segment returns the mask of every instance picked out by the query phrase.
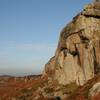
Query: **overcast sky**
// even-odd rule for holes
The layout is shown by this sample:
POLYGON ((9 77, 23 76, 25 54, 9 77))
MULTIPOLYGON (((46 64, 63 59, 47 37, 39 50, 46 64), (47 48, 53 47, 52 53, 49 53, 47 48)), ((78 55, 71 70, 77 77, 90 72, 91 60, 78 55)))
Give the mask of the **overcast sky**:
POLYGON ((70 22, 75 15, 81 11, 84 5, 92 1, 93 0, 0 0, 0 75, 4 74, 15 75, 20 75, 37 74, 41 73, 45 64, 54 55, 57 45, 61 29, 69 22, 70 22))

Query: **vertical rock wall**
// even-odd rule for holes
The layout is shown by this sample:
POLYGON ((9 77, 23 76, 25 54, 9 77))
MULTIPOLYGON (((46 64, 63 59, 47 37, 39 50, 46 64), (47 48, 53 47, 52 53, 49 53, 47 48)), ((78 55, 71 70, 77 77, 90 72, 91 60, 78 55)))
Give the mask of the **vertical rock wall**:
POLYGON ((100 2, 95 3, 91 4, 90 4, 85 7, 84 10, 75 17, 73 19, 62 31, 60 35, 60 39, 58 45, 55 56, 46 64, 44 72, 45 74, 42 75, 47 75, 47 76, 57 80, 59 83, 60 84, 65 84, 63 85, 69 84, 74 82, 78 85, 82 85, 90 79, 94 77, 94 75, 99 73, 100 71, 100 2), (52 74, 48 74, 49 72, 53 72, 52 74))

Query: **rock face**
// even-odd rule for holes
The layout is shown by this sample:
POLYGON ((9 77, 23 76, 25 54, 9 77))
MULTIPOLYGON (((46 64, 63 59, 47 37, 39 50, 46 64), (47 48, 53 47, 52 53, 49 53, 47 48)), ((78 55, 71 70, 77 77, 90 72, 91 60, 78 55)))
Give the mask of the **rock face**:
POLYGON ((73 19, 62 31, 60 35, 60 38, 56 52, 54 57, 46 64, 43 76, 46 75, 51 78, 58 81, 60 85, 61 84, 66 85, 66 84, 75 83, 78 85, 82 85, 90 79, 94 77, 94 75, 99 73, 100 71, 100 2, 96 2, 92 4, 90 4, 84 7, 84 10, 75 17, 73 19))
POLYGON ((97 83, 93 85, 93 86, 89 91, 89 96, 94 96, 100 93, 100 82, 97 83))

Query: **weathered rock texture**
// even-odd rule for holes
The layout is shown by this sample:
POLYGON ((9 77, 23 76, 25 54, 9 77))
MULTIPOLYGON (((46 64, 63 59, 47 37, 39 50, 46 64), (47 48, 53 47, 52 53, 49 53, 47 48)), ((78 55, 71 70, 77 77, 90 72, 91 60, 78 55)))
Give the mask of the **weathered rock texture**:
POLYGON ((60 85, 61 84, 66 85, 66 84, 75 83, 78 85, 82 85, 90 79, 94 77, 94 75, 99 73, 100 71, 100 2, 95 2, 95 3, 87 5, 81 13, 80 13, 75 17, 73 19, 62 31, 60 35, 60 38, 58 46, 56 52, 55 56, 46 64, 43 76, 46 75, 58 81, 60 85))
POLYGON ((93 86, 89 91, 89 96, 91 97, 92 95, 92 97, 100 93, 100 82, 97 83, 93 85, 93 86))

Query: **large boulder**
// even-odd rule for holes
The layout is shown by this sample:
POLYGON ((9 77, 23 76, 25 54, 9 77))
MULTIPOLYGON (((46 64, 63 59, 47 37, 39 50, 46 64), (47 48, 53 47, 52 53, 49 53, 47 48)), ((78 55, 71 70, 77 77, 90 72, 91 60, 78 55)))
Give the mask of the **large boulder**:
MULTIPOLYGON (((85 6, 84 10, 75 17, 73 19, 70 23, 66 25, 62 31, 61 30, 60 38, 56 52, 54 57, 46 64, 44 72, 48 77, 50 77, 49 73, 53 74, 51 75, 52 79, 56 80, 60 83, 59 84, 67 85, 65 84, 75 83, 78 85, 82 85, 90 79, 94 77, 94 75, 99 73, 100 71, 100 2, 95 2, 97 3, 90 4, 86 6, 85 6), (52 71, 53 73, 51 73, 52 71)), ((44 74, 43 75, 44 77, 44 74)))

